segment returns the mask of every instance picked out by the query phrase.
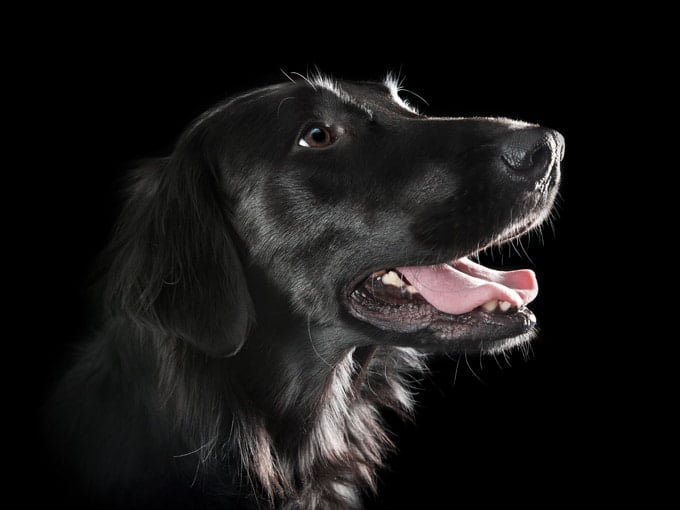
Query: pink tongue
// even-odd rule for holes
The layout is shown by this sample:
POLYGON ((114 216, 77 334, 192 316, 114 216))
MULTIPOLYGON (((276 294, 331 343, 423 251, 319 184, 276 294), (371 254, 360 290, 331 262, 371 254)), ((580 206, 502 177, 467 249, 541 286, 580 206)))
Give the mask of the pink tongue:
POLYGON ((465 257, 452 263, 430 266, 414 266, 397 268, 429 303, 440 311, 451 314, 461 314, 469 312, 491 300, 506 301, 517 307, 528 304, 535 298, 538 292, 538 284, 533 270, 497 271, 473 262, 465 257))

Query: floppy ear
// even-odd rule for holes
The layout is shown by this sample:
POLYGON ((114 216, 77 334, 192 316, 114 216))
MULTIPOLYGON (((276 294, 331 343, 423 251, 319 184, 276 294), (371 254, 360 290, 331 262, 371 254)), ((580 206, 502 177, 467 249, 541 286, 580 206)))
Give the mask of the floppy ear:
POLYGON ((197 148, 192 150, 189 143, 182 143, 170 157, 158 160, 139 169, 129 197, 119 221, 110 250, 112 259, 107 286, 108 301, 114 314, 122 313, 144 327, 159 331, 164 335, 183 339, 209 355, 222 357, 236 354, 245 342, 253 317, 253 309, 241 263, 233 241, 219 170, 207 160, 206 151, 197 148))

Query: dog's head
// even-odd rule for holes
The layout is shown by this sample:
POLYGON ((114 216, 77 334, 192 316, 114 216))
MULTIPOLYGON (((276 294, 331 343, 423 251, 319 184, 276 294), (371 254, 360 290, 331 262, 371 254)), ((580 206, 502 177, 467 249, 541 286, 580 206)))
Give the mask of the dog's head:
POLYGON ((132 315, 143 326, 155 325, 213 354, 232 355, 243 345, 258 306, 270 306, 274 292, 288 303, 288 313, 298 314, 302 323, 342 329, 352 344, 388 344, 460 351, 495 351, 528 338, 536 320, 527 306, 537 293, 536 277, 529 269, 503 273, 472 262, 476 252, 522 235, 547 217, 556 194, 565 142, 559 133, 531 124, 500 118, 439 118, 420 115, 401 98, 394 80, 383 83, 337 82, 319 79, 278 84, 240 95, 208 111, 184 133, 171 157, 140 171, 120 227, 110 295, 116 309, 132 315), (259 280, 255 291, 249 283, 251 278, 259 280))

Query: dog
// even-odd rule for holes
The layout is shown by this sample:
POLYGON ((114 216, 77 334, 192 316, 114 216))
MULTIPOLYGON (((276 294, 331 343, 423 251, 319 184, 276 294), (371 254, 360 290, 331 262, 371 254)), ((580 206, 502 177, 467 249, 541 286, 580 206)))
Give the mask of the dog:
POLYGON ((557 131, 505 118, 441 118, 424 116, 408 103, 394 77, 382 83, 338 81, 320 76, 282 82, 237 95, 208 110, 184 131, 170 156, 146 162, 131 175, 118 223, 102 258, 106 272, 100 287, 101 303, 93 338, 79 352, 76 361, 54 390, 46 421, 59 472, 71 490, 68 496, 99 508, 236 508, 329 509, 362 508, 362 497, 376 489, 376 474, 393 445, 381 422, 380 411, 387 408, 407 418, 414 412, 414 378, 425 369, 426 357, 434 353, 498 353, 531 340, 536 320, 528 305, 537 294, 536 276, 531 270, 499 271, 472 261, 479 252, 519 237, 548 219, 557 192, 565 141, 557 131))

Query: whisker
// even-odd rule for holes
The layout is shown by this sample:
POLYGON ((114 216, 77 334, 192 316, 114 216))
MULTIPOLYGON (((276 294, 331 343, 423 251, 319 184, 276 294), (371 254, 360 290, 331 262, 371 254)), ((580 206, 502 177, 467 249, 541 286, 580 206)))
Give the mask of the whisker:
POLYGON ((430 103, 420 95, 408 89, 400 87, 400 89, 398 90, 405 92, 414 96, 423 102, 426 106, 430 107, 430 103))
POLYGON ((280 110, 285 101, 293 99, 295 99, 295 97, 289 96, 290 97, 286 97, 281 100, 277 108, 277 113, 276 115, 278 120, 280 117, 280 110))
POLYGON ((529 261, 533 266, 537 266, 536 265, 529 254, 521 241, 521 239, 518 239, 518 243, 524 255, 529 261))
POLYGON ((494 352, 492 355, 494 360, 496 363, 496 364, 500 370, 503 370, 503 368, 499 361, 497 356, 497 352, 494 352))
POLYGON ((307 320, 307 328, 309 340, 313 350, 318 358, 325 364, 329 367, 332 368, 334 367, 327 361, 323 358, 316 348, 312 337, 311 330, 310 318, 308 315, 307 320))
POLYGON ((456 364, 454 372, 454 376, 452 385, 455 386, 456 383, 459 370, 460 362, 460 357, 458 357, 456 361, 456 364))
POLYGON ((296 83, 296 81, 287 73, 281 68, 280 69, 281 73, 290 81, 293 83, 296 83))
POLYGON ((298 76, 307 83, 316 91, 317 89, 316 85, 308 77, 297 72, 292 72, 289 74, 293 75, 298 76))
POLYGON ((468 357, 466 352, 464 355, 465 362, 468 368, 472 374, 482 385, 486 386, 486 382, 482 380, 473 369, 470 364, 468 357))

